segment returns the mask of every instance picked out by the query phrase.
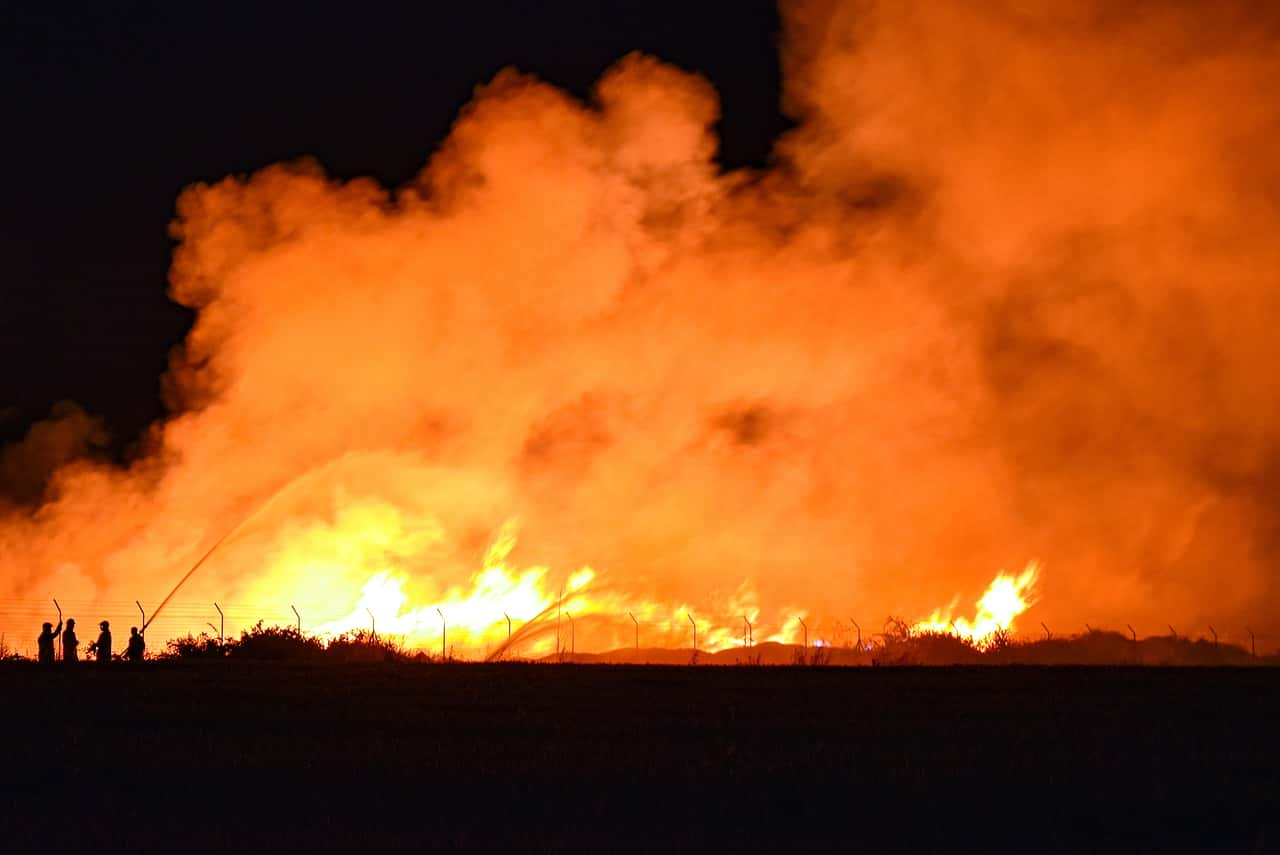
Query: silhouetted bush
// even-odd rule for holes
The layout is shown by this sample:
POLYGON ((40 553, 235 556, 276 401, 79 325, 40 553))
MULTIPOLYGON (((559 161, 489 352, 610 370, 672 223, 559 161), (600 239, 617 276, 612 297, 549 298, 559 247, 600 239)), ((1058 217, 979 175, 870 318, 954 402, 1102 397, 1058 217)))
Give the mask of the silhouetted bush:
POLYGON ((358 630, 341 635, 326 642, 320 638, 303 635, 294 627, 265 626, 260 622, 250 629, 243 631, 238 639, 219 640, 204 634, 170 640, 160 658, 183 660, 215 660, 228 658, 265 661, 324 661, 342 663, 363 662, 426 661, 431 658, 420 652, 408 652, 397 640, 375 635, 367 630, 358 630))
POLYGON ((325 650, 321 640, 303 634, 293 627, 264 626, 260 620, 253 628, 243 631, 239 640, 227 644, 227 654, 230 658, 269 661, 294 661, 319 659, 325 650))
POLYGON ((226 657, 228 653, 228 646, 217 639, 203 633, 198 637, 188 635, 182 638, 172 639, 167 642, 166 649, 160 655, 160 659, 180 659, 184 660, 203 659, 221 659, 226 657))
POLYGON ((394 640, 378 636, 367 630, 360 629, 350 633, 346 633, 331 640, 327 645, 323 656, 327 660, 342 662, 383 662, 404 661, 414 657, 394 640))
POLYGON ((972 664, 980 662, 985 652, 977 648, 969 639, 942 632, 928 631, 918 633, 899 646, 910 653, 910 658, 914 663, 929 665, 945 665, 972 664))

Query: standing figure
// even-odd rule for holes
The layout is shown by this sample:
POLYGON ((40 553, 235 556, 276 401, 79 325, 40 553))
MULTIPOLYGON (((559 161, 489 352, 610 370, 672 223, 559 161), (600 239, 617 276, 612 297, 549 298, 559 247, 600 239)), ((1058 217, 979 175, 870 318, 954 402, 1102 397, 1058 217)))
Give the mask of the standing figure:
POLYGON ((42 623, 42 631, 37 640, 38 650, 38 661, 42 663, 51 663, 55 662, 54 641, 62 632, 62 623, 60 619, 55 630, 50 622, 42 623))
POLYGON ((75 619, 71 618, 66 621, 66 628, 62 635, 63 641, 63 662, 72 663, 78 662, 78 639, 75 632, 75 619))
POLYGON ((137 627, 131 627, 131 634, 127 646, 125 657, 128 661, 137 663, 143 661, 145 650, 145 641, 137 627))
POLYGON ((110 663, 112 640, 108 621, 105 620, 100 623, 100 634, 97 641, 93 642, 88 648, 88 652, 96 655, 96 660, 100 663, 110 663))

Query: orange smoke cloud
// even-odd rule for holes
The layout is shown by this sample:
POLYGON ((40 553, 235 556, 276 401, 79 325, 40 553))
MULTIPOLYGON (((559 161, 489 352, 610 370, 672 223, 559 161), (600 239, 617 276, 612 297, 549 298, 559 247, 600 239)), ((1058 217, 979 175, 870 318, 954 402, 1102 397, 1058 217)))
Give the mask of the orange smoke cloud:
MULTIPOLYGON (((1268 92, 1277 75, 1277 15, 1241 7, 895 3, 784 3, 786 106, 798 121, 766 172, 723 172, 716 164, 717 95, 705 80, 645 56, 627 56, 603 77, 590 104, 511 71, 482 88, 415 182, 394 192, 367 180, 336 183, 311 162, 271 166, 250 177, 191 187, 179 198, 171 295, 199 315, 163 382, 172 416, 153 428, 138 458, 123 468, 81 457, 91 427, 65 414, 30 441, 52 465, 27 469, 21 448, 0 459, 6 471, 36 472, 44 493, 7 513, 0 528, 0 582, 11 596, 158 601, 220 535, 244 522, 183 590, 189 600, 295 603, 318 622, 342 618, 375 593, 424 605, 469 589, 504 524, 520 521, 511 566, 547 568, 547 591, 589 565, 603 603, 668 603, 695 613, 753 609, 778 631, 796 613, 818 626, 856 615, 921 617, 940 602, 976 599, 998 568, 1044 559, 1036 616, 1052 624, 1264 625, 1280 604, 1274 569, 1280 551, 1280 389, 1270 378, 1271 325, 1280 315, 1280 105, 1268 92)), ((600 642, 630 638, 625 614, 600 642)))

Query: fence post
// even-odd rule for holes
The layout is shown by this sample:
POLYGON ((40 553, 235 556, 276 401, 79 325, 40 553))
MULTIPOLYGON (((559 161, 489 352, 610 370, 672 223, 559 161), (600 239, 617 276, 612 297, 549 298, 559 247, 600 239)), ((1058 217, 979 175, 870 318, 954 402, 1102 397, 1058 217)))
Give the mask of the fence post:
POLYGON ((376 633, 376 619, 370 608, 366 607, 366 611, 369 615, 371 619, 371 626, 372 640, 376 641, 377 636, 376 633))
POLYGON ((1211 624, 1209 627, 1211 633, 1213 637, 1214 646, 1217 647, 1218 645, 1218 634, 1211 624))
POLYGON ((635 635, 634 644, 636 650, 639 650, 638 635, 638 621, 630 610, 627 614, 633 622, 635 635))
POLYGON ((225 633, 225 617, 218 603, 214 602, 214 607, 217 611, 220 617, 220 624, 218 632, 219 640, 220 644, 224 643, 225 633))
POLYGON ((141 629, 140 632, 145 632, 147 622, 146 619, 146 615, 145 611, 141 605, 139 601, 135 600, 135 604, 136 604, 140 612, 142 619, 141 629))
POLYGON ((1051 632, 1045 623, 1042 621, 1040 624, 1044 630, 1045 634, 1045 640, 1047 641, 1052 639, 1052 635, 1051 632))
POLYGON ((1132 640, 1136 645, 1136 632, 1131 624, 1126 624, 1131 634, 1132 640))
POLYGON ((557 601, 556 647, 556 654, 558 658, 561 653, 561 618, 563 602, 563 582, 557 601))
POLYGON ((686 613, 687 617, 693 628, 693 650, 695 657, 698 650, 697 641, 697 629, 696 622, 690 613, 686 613))
POLYGON ((565 617, 569 620, 571 627, 571 659, 576 653, 576 625, 571 613, 565 611, 565 617))
POLYGON ((851 618, 851 622, 854 626, 857 633, 857 642, 858 648, 861 653, 862 650, 862 639, 861 634, 860 627, 856 621, 851 618))
POLYGON ((806 650, 808 646, 807 637, 807 625, 802 617, 797 618, 802 627, 803 633, 803 645, 806 650))
POLYGON ((508 625, 508 641, 510 641, 512 633, 512 622, 510 616, 504 611, 503 613, 508 625))
POLYGON ((441 609, 437 607, 436 610, 441 618, 442 624, 442 663, 447 659, 447 622, 441 609))
POLYGON ((1170 630, 1172 638, 1177 641, 1178 635, 1175 629, 1171 625, 1167 625, 1170 630))
MULTIPOLYGON (((63 638, 60 630, 58 638, 59 647, 58 658, 60 661, 64 659, 63 646, 63 638)), ((62 611, 55 597, 53 601, 58 613, 58 623, 61 628, 62 622, 62 611)))
POLYGON ((296 607, 291 604, 290 608, 294 612, 296 619, 296 629, 299 635, 301 635, 301 619, 296 607))

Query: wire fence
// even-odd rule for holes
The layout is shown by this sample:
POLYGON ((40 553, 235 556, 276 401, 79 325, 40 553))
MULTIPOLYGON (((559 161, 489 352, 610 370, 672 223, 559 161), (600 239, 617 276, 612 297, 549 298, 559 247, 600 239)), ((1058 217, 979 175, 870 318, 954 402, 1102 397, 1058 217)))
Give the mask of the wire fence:
MULTIPOLYGON (((202 635, 232 639, 256 625, 296 627, 305 634, 349 619, 352 612, 296 612, 289 604, 205 603, 172 600, 145 629, 151 654, 160 651, 168 640, 202 635)), ((595 612, 575 614, 568 609, 541 615, 535 638, 551 638, 555 649, 586 651, 630 646, 693 647, 695 627, 685 611, 659 618, 595 612)), ((82 649, 97 636, 99 621, 108 620, 119 649, 132 626, 141 628, 152 614, 145 603, 122 601, 59 600, 63 621, 74 618, 82 649)), ((773 640, 799 643, 807 630, 796 620, 744 623, 743 615, 695 615, 698 646, 773 640)), ((33 656, 42 622, 56 623, 60 615, 51 600, 0 599, 0 636, 9 650, 33 656)), ((509 615, 496 608, 492 621, 480 632, 453 627, 454 636, 474 641, 480 635, 486 642, 469 647, 495 646, 525 628, 538 616, 509 615)), ((852 628, 829 623, 825 638, 816 633, 810 640, 825 644, 844 643, 855 638, 852 628)), ((388 615, 379 628, 377 615, 371 615, 367 622, 352 629, 383 630, 381 635, 395 637, 396 616, 388 615)), ((431 649, 434 628, 430 623, 414 632, 414 641, 431 649)))
MULTIPOLYGON (((171 601, 146 629, 149 653, 160 652, 169 640, 203 633, 215 638, 224 632, 229 639, 260 622, 268 626, 297 626, 298 620, 289 605, 265 604, 219 603, 221 615, 212 603, 200 603, 171 601)), ((89 643, 97 638, 100 621, 109 621, 116 650, 121 651, 131 627, 142 628, 151 615, 146 603, 116 601, 59 600, 63 621, 74 618, 82 656, 89 643)), ((22 655, 35 656, 36 640, 43 622, 57 623, 59 613, 51 601, 0 599, 0 635, 9 649, 22 655)), ((346 615, 317 615, 309 616, 313 627, 339 620, 346 615)))
MULTIPOLYGON (((747 616, 680 612, 659 617, 601 613, 576 614, 566 611, 543 616, 532 634, 527 626, 535 616, 509 615, 496 608, 493 621, 481 631, 453 628, 454 637, 480 655, 524 629, 527 645, 582 653, 631 647, 720 649, 772 641, 809 646, 850 647, 871 644, 886 630, 883 621, 821 620, 801 616, 748 620, 747 616)), ((350 612, 296 612, 290 604, 172 601, 145 629, 150 654, 161 652, 169 640, 203 635, 233 639, 256 625, 297 627, 305 634, 350 618, 350 612)), ((1064 639, 1097 631, 1113 632, 1140 640, 1161 637, 1234 645, 1258 655, 1271 655, 1280 645, 1280 636, 1266 633, 1254 634, 1247 628, 1206 627, 1198 632, 1183 632, 1167 625, 1150 632, 1085 624, 1071 631, 1027 625, 1016 634, 1021 640, 1064 639)), ((97 636, 100 621, 109 621, 117 651, 122 651, 131 627, 143 628, 151 614, 145 601, 59 600, 62 620, 74 619, 82 653, 97 636)), ((0 599, 0 650, 34 658, 37 638, 43 622, 57 623, 60 615, 52 600, 0 599)), ((445 613, 438 642, 433 625, 416 628, 409 645, 429 650, 447 638, 449 615, 445 613)), ((385 615, 382 635, 396 639, 396 615, 385 615)), ((368 623, 350 628, 377 631, 378 615, 370 615, 368 623)))

